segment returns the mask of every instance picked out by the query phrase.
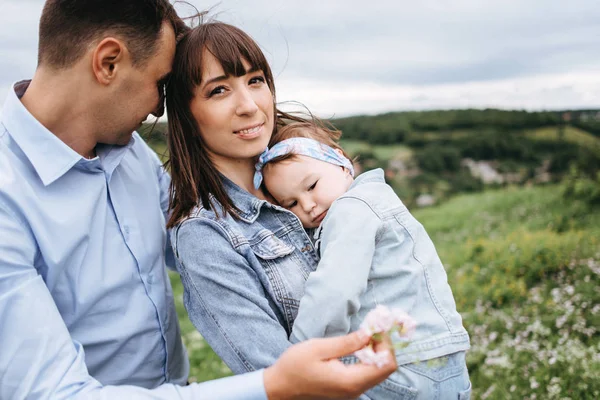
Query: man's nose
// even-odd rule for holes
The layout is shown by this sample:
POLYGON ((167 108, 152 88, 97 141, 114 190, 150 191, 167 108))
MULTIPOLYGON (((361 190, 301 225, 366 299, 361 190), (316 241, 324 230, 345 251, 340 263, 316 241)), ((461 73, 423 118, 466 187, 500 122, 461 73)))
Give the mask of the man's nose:
POLYGON ((158 118, 164 115, 165 107, 165 98, 164 91, 159 90, 159 97, 157 105, 154 111, 151 112, 152 115, 158 118))

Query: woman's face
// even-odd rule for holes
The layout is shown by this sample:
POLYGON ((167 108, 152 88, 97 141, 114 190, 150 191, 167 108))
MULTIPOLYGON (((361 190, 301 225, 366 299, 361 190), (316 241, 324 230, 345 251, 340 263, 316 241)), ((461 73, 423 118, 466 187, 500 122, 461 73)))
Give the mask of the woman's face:
POLYGON ((273 96, 266 82, 263 71, 250 71, 250 64, 244 59, 243 64, 247 73, 240 77, 226 76, 222 67, 215 57, 206 50, 203 55, 202 81, 196 88, 190 107, 191 111, 197 122, 200 133, 208 152, 217 168, 224 163, 253 158, 265 150, 272 134, 274 122, 274 105, 273 96))

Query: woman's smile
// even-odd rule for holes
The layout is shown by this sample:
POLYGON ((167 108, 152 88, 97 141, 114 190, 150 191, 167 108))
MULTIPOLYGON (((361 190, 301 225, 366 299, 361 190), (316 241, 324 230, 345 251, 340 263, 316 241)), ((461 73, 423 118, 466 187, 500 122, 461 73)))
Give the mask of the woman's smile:
POLYGON ((237 136, 241 139, 247 140, 254 139, 260 136, 263 132, 264 123, 260 123, 260 124, 252 126, 252 127, 242 129, 234 132, 237 136))

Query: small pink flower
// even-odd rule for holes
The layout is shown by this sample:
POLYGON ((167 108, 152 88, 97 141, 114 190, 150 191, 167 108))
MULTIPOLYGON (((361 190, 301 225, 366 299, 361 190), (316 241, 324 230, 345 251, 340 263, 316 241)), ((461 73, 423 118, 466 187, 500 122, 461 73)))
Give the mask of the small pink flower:
POLYGON ((380 368, 389 362, 388 356, 389 352, 383 351, 375 353, 373 349, 373 343, 383 340, 379 334, 385 333, 391 335, 392 341, 396 340, 394 347, 397 351, 410 345, 409 338, 416 329, 416 322, 412 317, 402 310, 397 308, 391 309, 385 306, 379 305, 369 312, 360 326, 360 330, 367 336, 372 337, 369 345, 362 349, 353 353, 362 363, 369 365, 376 365, 380 368))
POLYGON ((381 351, 376 353, 371 347, 366 347, 362 349, 355 352, 354 355, 363 363, 367 365, 375 365, 379 368, 383 367, 389 363, 389 351, 381 351))
POLYGON ((368 334, 372 335, 376 333, 387 332, 394 326, 395 322, 395 318, 394 314, 390 310, 390 309, 382 305, 378 305, 375 309, 371 310, 367 315, 361 325, 360 328, 368 334))
POLYGON ((394 316, 395 324, 398 328, 398 332, 400 336, 406 337, 410 337, 414 332, 416 328, 416 321, 409 315, 402 310, 397 308, 390 310, 394 316))
POLYGON ((368 335, 372 336, 374 334, 386 332, 390 332, 393 328, 397 328, 399 336, 410 337, 416 328, 416 322, 412 317, 402 310, 398 308, 389 309, 388 307, 379 304, 377 307, 369 312, 360 326, 361 330, 368 335))

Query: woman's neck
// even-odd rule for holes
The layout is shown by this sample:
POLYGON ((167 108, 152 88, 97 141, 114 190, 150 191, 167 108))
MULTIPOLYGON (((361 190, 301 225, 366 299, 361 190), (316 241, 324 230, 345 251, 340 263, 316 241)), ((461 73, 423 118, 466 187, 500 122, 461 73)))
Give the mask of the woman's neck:
POLYGON ((238 159, 236 160, 230 159, 224 160, 213 160, 214 165, 218 171, 238 186, 258 198, 265 200, 269 200, 265 195, 261 189, 255 189, 253 181, 255 169, 255 159, 238 159))

